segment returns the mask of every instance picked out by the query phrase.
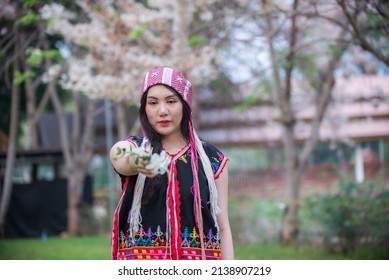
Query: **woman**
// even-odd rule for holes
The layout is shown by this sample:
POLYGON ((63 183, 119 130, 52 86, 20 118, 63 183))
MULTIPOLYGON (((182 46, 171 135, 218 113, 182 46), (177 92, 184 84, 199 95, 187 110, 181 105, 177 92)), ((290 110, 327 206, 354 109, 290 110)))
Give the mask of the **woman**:
POLYGON ((228 216, 228 171, 226 165, 228 159, 215 147, 200 140, 193 127, 191 107, 192 103, 192 85, 178 70, 167 67, 156 67, 147 72, 143 81, 141 92, 140 120, 144 137, 130 137, 113 145, 110 156, 113 167, 122 179, 122 194, 114 215, 114 222, 112 238, 112 259, 234 259, 233 245, 228 216), (155 165, 150 157, 151 151, 145 143, 146 139, 151 143, 153 155, 160 155, 161 169, 149 168, 155 165), (169 166, 163 168, 163 162, 169 166), (134 151, 142 153, 137 155, 134 151))

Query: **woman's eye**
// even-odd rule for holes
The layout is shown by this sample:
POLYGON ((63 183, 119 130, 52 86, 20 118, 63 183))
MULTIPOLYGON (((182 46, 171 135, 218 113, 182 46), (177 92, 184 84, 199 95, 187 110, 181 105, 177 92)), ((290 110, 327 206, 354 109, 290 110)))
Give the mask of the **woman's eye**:
POLYGON ((158 103, 154 101, 151 101, 147 103, 150 105, 156 105, 158 103))

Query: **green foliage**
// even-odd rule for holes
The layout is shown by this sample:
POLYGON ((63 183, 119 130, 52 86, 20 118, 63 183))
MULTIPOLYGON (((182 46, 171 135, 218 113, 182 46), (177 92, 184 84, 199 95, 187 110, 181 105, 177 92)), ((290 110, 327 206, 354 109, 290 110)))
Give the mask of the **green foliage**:
POLYGON ((366 27, 364 28, 366 37, 376 40, 380 39, 381 37, 385 36, 383 32, 382 33, 382 28, 387 25, 386 24, 387 18, 383 17, 376 13, 373 12, 367 13, 366 27))
POLYGON ((315 194, 305 198, 306 208, 310 210, 311 217, 320 223, 322 227, 325 241, 329 250, 340 250, 345 253, 353 252, 357 246, 363 243, 368 243, 372 246, 376 246, 389 245, 389 192, 386 191, 375 194, 375 189, 379 186, 379 182, 375 182, 363 184, 359 184, 352 181, 348 181, 340 176, 339 189, 335 194, 315 194))
POLYGON ((277 49, 276 52, 276 56, 279 60, 278 61, 278 66, 281 68, 285 68, 287 65, 287 60, 286 58, 289 52, 289 50, 285 48, 281 49, 277 49))
POLYGON ((234 111, 237 113, 241 113, 245 111, 246 109, 255 105, 270 101, 271 99, 271 86, 270 81, 266 80, 262 80, 255 85, 252 90, 245 98, 242 103, 234 107, 234 111))
POLYGON ((54 49, 52 50, 44 51, 40 50, 32 52, 30 48, 26 51, 30 53, 30 54, 27 59, 27 62, 30 66, 35 67, 39 66, 45 58, 50 59, 54 61, 59 62, 62 60, 62 57, 59 51, 59 50, 54 49))
POLYGON ((31 78, 35 77, 35 73, 31 71, 21 72, 17 71, 15 74, 14 81, 15 84, 19 85, 23 83, 27 78, 31 78))
POLYGON ((147 30, 147 25, 143 24, 144 25, 141 25, 132 30, 128 35, 128 38, 131 40, 137 39, 139 37, 147 30))
POLYGON ((52 28, 54 25, 55 20, 54 19, 50 19, 46 21, 48 22, 46 24, 48 28, 52 28))
POLYGON ((129 151, 125 150, 127 149, 122 147, 117 147, 115 155, 116 156, 112 159, 115 160, 115 161, 123 157, 127 154, 128 154, 135 157, 135 162, 136 166, 138 164, 140 159, 147 161, 149 161, 151 160, 151 156, 149 155, 144 155, 142 156, 137 153, 132 152, 131 150, 129 151))
POLYGON ((343 51, 340 47, 337 47, 333 45, 328 45, 326 52, 330 57, 340 57, 342 55, 343 51))
POLYGON ((242 103, 234 107, 234 112, 238 114, 240 114, 244 112, 250 107, 256 104, 260 100, 258 96, 252 95, 250 95, 246 97, 242 103))
POLYGON ((380 193, 373 198, 369 210, 369 220, 368 222, 370 226, 370 230, 371 234, 377 238, 377 240, 384 242, 388 245, 389 237, 389 191, 387 190, 380 193))
POLYGON ((35 67, 39 65, 43 59, 43 57, 41 53, 41 52, 37 53, 34 53, 30 55, 27 59, 27 63, 31 66, 35 67))
POLYGON ((319 54, 311 53, 307 53, 309 54, 304 54, 299 57, 295 64, 299 72, 309 81, 313 81, 318 78, 318 73, 319 75, 320 71, 314 61, 318 58, 319 54))
POLYGON ((37 2, 37 0, 24 0, 23 3, 23 7, 26 8, 32 8, 37 2))
POLYGON ((203 36, 198 35, 194 35, 189 38, 189 42, 188 42, 190 47, 192 48, 196 48, 195 47, 205 43, 206 41, 205 37, 203 36))
POLYGON ((29 10, 27 14, 24 16, 18 19, 15 23, 16 26, 30 26, 34 25, 40 20, 40 16, 34 12, 30 10, 29 10))

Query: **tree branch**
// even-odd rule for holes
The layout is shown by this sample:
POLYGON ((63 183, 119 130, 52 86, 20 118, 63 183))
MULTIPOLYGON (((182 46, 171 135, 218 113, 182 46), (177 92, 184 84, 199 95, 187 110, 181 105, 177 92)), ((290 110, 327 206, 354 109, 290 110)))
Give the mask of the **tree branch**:
POLYGON ((281 87, 281 80, 277 68, 278 70, 275 51, 273 44, 273 26, 271 16, 271 3, 268 2, 271 0, 262 0, 265 13, 265 20, 266 24, 265 31, 267 39, 271 62, 271 66, 273 78, 272 83, 272 88, 273 96, 275 96, 274 102, 283 113, 287 113, 283 111, 286 110, 286 106, 282 103, 284 99, 281 87))
POLYGON ((347 31, 343 29, 337 41, 338 42, 337 47, 341 50, 338 55, 334 55, 330 61, 326 70, 327 76, 319 84, 315 89, 317 94, 321 93, 318 100, 317 105, 317 112, 312 122, 311 127, 310 137, 305 143, 299 157, 299 167, 301 173, 304 168, 306 163, 318 140, 320 127, 325 113, 332 95, 333 88, 335 84, 335 78, 334 73, 336 68, 339 64, 341 60, 341 56, 343 55, 349 44, 341 39, 346 35, 347 31))
POLYGON ((37 123, 43 113, 46 106, 50 98, 50 94, 49 89, 47 86, 46 89, 42 98, 40 101, 38 106, 36 110, 33 118, 33 122, 36 123, 37 123))
MULTIPOLYGON (((292 72, 294 68, 295 62, 294 63, 295 58, 295 54, 297 37, 298 32, 297 21, 297 15, 294 13, 291 18, 292 23, 290 33, 289 48, 289 52, 286 58, 287 64, 285 70, 286 81, 285 86, 285 96, 283 96, 289 100, 291 95, 291 84, 292 72)), ((298 8, 298 0, 293 1, 293 10, 297 10, 298 8)), ((293 122, 291 118, 290 111, 290 107, 288 110, 288 116, 289 114, 288 120, 293 122)), ((289 104, 287 100, 286 102, 289 104)))
POLYGON ((344 0, 337 0, 337 1, 348 21, 352 29, 352 32, 355 37, 359 43, 360 47, 374 55, 377 59, 383 62, 389 67, 389 57, 387 57, 382 54, 377 50, 366 40, 353 17, 348 10, 346 6, 346 4, 344 0))

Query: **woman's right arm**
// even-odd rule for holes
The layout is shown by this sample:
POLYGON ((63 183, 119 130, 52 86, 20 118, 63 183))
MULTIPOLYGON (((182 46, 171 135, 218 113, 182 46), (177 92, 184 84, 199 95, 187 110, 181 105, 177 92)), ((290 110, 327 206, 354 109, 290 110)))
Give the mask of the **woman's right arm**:
POLYGON ((153 178, 158 174, 153 172, 153 171, 146 168, 150 161, 144 160, 139 158, 136 165, 134 156, 130 156, 128 152, 135 148, 136 148, 134 144, 126 140, 122 140, 113 145, 110 151, 110 159, 113 166, 116 171, 120 174, 126 176, 132 176, 141 173, 148 177, 153 178), (127 152, 122 156, 118 157, 118 149, 123 149, 127 152))
POLYGON ((110 151, 110 159, 112 164, 114 168, 118 173, 126 176, 130 176, 134 175, 138 173, 138 169, 135 163, 135 159, 127 153, 120 157, 118 157, 118 152, 117 154, 118 149, 123 149, 124 147, 126 152, 133 150, 131 149, 136 147, 135 146, 135 145, 128 141, 124 140, 120 141, 113 145, 110 151))

